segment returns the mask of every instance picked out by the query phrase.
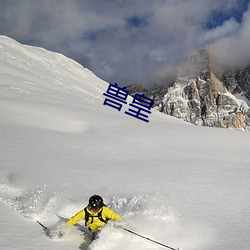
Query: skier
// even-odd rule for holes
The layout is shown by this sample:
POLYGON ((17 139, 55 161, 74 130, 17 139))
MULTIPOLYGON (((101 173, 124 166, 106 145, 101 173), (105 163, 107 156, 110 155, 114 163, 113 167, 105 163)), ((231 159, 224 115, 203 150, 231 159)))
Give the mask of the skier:
POLYGON ((71 225, 75 224, 81 220, 85 220, 85 224, 89 229, 92 233, 92 238, 94 239, 97 235, 101 228, 105 226, 106 223, 110 220, 119 222, 121 221, 121 217, 112 210, 110 208, 106 207, 101 196, 97 195, 94 195, 89 198, 89 203, 86 207, 70 218, 67 222, 67 224, 71 225))

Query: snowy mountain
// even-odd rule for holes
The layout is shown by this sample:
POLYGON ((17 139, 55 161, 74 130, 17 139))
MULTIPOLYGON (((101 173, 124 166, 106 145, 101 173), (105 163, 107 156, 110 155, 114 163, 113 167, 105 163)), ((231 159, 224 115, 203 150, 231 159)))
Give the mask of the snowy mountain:
POLYGON ((242 70, 233 70, 222 73, 215 70, 208 51, 204 49, 191 56, 178 68, 176 78, 172 85, 168 86, 156 86, 152 89, 144 92, 148 96, 154 99, 157 109, 164 113, 181 119, 196 125, 200 125, 214 127, 244 129, 248 130, 250 126, 250 109, 248 105, 249 89, 250 84, 249 77, 249 68, 242 70))
POLYGON ((65 56, 39 48, 22 45, 8 37, 0 36, 0 203, 1 221, 0 248, 6 250, 21 249, 52 249, 113 250, 162 249, 164 248, 109 224, 103 229, 98 239, 91 243, 85 233, 84 221, 66 231, 62 239, 49 239, 35 220, 39 220, 51 229, 60 223, 65 223, 58 216, 69 218, 85 206, 90 196, 96 193, 102 195, 106 204, 123 217, 122 226, 174 248, 180 247, 186 250, 233 250, 237 249, 248 250, 250 245, 249 235, 250 201, 249 143, 250 134, 242 131, 217 129, 195 126, 152 109, 148 123, 126 114, 132 98, 128 98, 121 111, 103 104, 109 84, 101 80, 88 70, 65 56))
POLYGON ((216 74, 219 80, 223 82, 225 85, 228 91, 233 94, 237 94, 241 96, 241 98, 244 97, 246 98, 248 103, 250 103, 250 66, 249 66, 245 68, 242 68, 227 70, 222 73, 221 72, 216 74))

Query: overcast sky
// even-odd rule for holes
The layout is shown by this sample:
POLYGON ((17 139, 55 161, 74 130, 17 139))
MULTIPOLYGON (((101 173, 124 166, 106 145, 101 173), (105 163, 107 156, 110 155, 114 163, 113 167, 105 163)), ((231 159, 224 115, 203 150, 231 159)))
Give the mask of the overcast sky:
POLYGON ((147 87, 153 83, 165 78, 168 72, 182 60, 201 48, 211 46, 218 59, 226 63, 250 63, 250 15, 249 0, 0 0, 0 33, 11 37, 22 43, 40 46, 55 51, 60 52, 76 60, 91 70, 97 75, 106 81, 124 86, 133 83, 142 83, 147 87))

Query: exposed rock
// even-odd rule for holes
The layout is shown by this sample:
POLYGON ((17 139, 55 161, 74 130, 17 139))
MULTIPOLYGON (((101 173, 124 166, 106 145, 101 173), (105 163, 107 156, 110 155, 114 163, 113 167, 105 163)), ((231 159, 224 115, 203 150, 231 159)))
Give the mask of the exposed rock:
POLYGON ((239 93, 240 93, 249 100, 250 100, 250 66, 247 67, 243 69, 229 70, 226 72, 219 74, 218 72, 218 79, 224 83, 229 92, 234 94, 239 93))
POLYGON ((126 90, 130 91, 129 92, 129 94, 133 96, 135 93, 143 93, 147 91, 142 84, 132 84, 128 86, 127 85, 126 90))
POLYGON ((167 86, 155 87, 148 91, 141 88, 139 89, 149 97, 155 100, 155 108, 164 113, 179 118, 197 125, 216 127, 244 129, 248 129, 250 126, 250 110, 246 102, 233 96, 234 93, 244 93, 244 97, 250 97, 250 67, 244 70, 234 71, 215 75, 211 68, 210 63, 209 54, 207 50, 203 49, 194 55, 190 57, 178 68, 176 80, 174 82, 170 87, 167 86))
POLYGON ((177 117, 194 124, 207 126, 218 127, 235 128, 240 129, 249 127, 249 121, 248 117, 249 109, 248 105, 243 101, 238 100, 231 94, 229 92, 224 84, 220 81, 217 78, 211 69, 209 63, 209 54, 207 50, 202 50, 186 60, 186 62, 182 65, 178 71, 178 75, 176 80, 172 87, 169 88, 160 105, 159 110, 169 115, 177 117))

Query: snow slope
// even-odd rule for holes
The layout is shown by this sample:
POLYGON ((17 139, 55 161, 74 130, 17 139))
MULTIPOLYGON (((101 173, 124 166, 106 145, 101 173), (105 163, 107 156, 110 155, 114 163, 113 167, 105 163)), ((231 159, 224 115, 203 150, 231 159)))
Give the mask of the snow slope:
POLYGON ((102 232, 99 239, 91 244, 84 234, 85 229, 83 223, 69 229, 63 239, 50 239, 36 222, 38 220, 53 228, 59 220, 58 215, 68 218, 84 207, 87 203, 89 196, 96 193, 102 195, 107 205, 113 209, 123 217, 123 226, 138 233, 173 247, 180 247, 186 250, 209 250, 216 249, 225 250, 250 250, 250 200, 250 181, 249 150, 250 136, 248 132, 199 127, 194 126, 152 110, 147 123, 125 114, 129 105, 124 105, 121 111, 103 105, 108 84, 80 65, 62 55, 39 48, 22 45, 7 37, 0 36, 0 210, 2 215, 1 222, 0 249, 79 249, 102 250, 106 249, 137 250, 164 249, 157 245, 109 225, 102 232))

